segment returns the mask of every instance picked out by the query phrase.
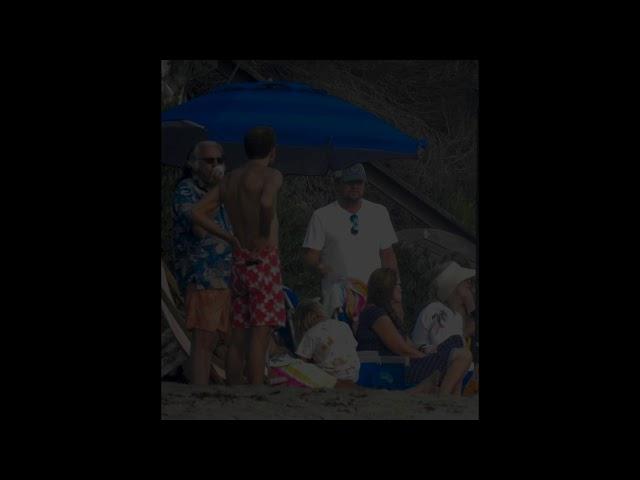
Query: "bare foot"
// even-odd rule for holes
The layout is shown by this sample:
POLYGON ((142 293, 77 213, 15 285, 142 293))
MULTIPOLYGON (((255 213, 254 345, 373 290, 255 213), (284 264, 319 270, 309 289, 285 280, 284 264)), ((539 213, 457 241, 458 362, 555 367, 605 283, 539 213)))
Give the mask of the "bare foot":
POLYGON ((433 373, 419 384, 418 385, 407 390, 407 392, 414 395, 417 394, 437 394, 439 390, 437 385, 437 381, 440 375, 440 371, 436 369, 433 373))

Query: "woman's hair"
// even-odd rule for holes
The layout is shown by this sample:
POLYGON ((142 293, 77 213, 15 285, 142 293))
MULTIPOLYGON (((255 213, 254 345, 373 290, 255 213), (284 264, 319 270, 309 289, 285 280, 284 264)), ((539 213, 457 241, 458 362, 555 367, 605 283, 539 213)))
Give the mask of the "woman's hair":
POLYGON ((308 330, 325 319, 326 315, 322 306, 316 300, 302 300, 296 309, 293 318, 293 322, 295 333, 295 341, 297 345, 300 342, 308 330))
POLYGON ((367 302, 384 309, 400 332, 404 332, 404 327, 397 315, 392 307, 392 298, 394 289, 399 280, 395 270, 388 268, 379 268, 372 273, 368 281, 367 296, 367 302))

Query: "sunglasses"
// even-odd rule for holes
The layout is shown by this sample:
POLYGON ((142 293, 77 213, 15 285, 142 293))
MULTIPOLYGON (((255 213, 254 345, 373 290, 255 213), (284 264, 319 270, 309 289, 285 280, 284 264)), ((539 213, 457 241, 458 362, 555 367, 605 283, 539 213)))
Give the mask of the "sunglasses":
POLYGON ((352 235, 356 235, 360 232, 359 231, 358 215, 354 214, 350 216, 350 220, 352 225, 350 232, 352 235))
POLYGON ((225 158, 226 157, 223 156, 219 157, 206 157, 200 158, 200 161, 204 162, 210 165, 216 165, 225 163, 225 158))

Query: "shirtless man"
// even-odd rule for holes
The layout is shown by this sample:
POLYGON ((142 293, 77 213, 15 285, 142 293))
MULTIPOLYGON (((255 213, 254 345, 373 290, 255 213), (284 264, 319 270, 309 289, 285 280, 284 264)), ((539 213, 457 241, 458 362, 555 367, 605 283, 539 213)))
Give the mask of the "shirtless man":
POLYGON ((276 198, 283 181, 281 173, 272 167, 276 156, 275 133, 271 127, 255 127, 246 134, 244 142, 248 160, 244 165, 225 176, 222 181, 196 204, 192 211, 193 222, 214 235, 221 237, 233 246, 233 259, 231 284, 233 303, 231 340, 226 362, 227 384, 232 385, 241 383, 245 360, 248 360, 247 373, 249 384, 264 384, 264 378, 266 354, 273 329, 283 326, 286 320, 278 247, 278 222, 276 212, 276 198), (209 218, 221 202, 225 205, 235 236, 224 231, 209 218))

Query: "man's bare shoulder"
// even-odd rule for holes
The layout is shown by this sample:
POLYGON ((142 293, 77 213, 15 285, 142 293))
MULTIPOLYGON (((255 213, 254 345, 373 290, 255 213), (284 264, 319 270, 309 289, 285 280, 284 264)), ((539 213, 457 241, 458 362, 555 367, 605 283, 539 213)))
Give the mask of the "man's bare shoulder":
POLYGON ((278 170, 274 168, 270 167, 266 167, 266 180, 273 183, 280 184, 281 184, 283 180, 283 176, 282 173, 278 170))

